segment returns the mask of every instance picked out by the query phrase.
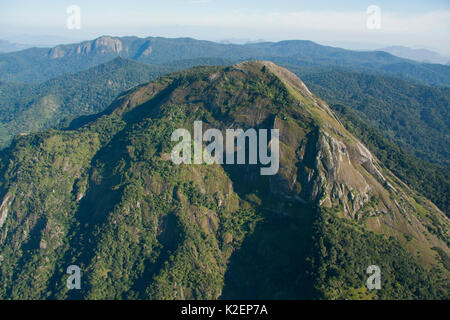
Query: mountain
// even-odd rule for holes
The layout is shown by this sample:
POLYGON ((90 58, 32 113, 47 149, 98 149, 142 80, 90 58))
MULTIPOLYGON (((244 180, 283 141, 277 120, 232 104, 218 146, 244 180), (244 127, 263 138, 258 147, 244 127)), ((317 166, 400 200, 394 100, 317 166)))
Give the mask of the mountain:
POLYGON ((387 167, 411 187, 431 200, 450 216, 450 200, 448 192, 450 188, 450 173, 448 159, 449 140, 446 136, 446 128, 450 126, 448 111, 448 102, 450 98, 450 92, 447 87, 442 88, 426 86, 391 77, 352 72, 340 69, 318 68, 301 68, 291 67, 290 70, 303 79, 312 92, 323 98, 349 130, 364 142, 387 167))
POLYGON ((364 120, 370 125, 382 131, 386 137, 409 150, 418 157, 450 169, 450 141, 448 135, 448 129, 450 125, 449 103, 450 99, 450 87, 431 87, 391 77, 349 72, 342 70, 315 70, 311 72, 295 68, 289 69, 302 77, 312 91, 332 105, 340 104, 352 108, 364 120))
POLYGON ((401 147, 389 138, 380 130, 371 126, 365 121, 353 110, 349 107, 338 104, 332 106, 332 110, 337 114, 344 125, 351 133, 361 139, 384 165, 398 177, 419 193, 422 194, 434 203, 450 217, 450 196, 448 190, 450 190, 450 170, 444 167, 416 157, 409 149, 401 147))
POLYGON ((412 49, 407 47, 401 46, 392 46, 390 47, 383 48, 379 51, 384 51, 396 56, 407 59, 415 60, 415 61, 428 63, 447 64, 450 62, 450 58, 446 58, 435 52, 430 50, 424 49, 412 49))
POLYGON ((13 43, 6 40, 0 40, 0 52, 5 52, 3 53, 18 51, 26 49, 31 47, 31 45, 27 45, 23 44, 13 43))
POLYGON ((149 64, 172 64, 178 61, 201 59, 226 59, 232 63, 252 59, 267 59, 284 66, 308 67, 321 66, 338 66, 347 68, 354 71, 360 71, 392 75, 413 81, 435 85, 450 86, 450 66, 419 63, 397 57, 382 51, 360 52, 320 45, 310 41, 292 41, 249 43, 241 45, 235 44, 224 44, 187 38, 172 39, 157 37, 140 38, 134 37, 116 37, 104 36, 94 40, 70 45, 62 45, 51 48, 34 48, 18 52, 0 55, 0 80, 20 82, 37 82, 47 80, 69 72, 77 72, 108 61, 118 56, 149 64))
MULTIPOLYGON (((0 209, 0 298, 5 299, 67 298, 108 299, 306 298, 311 299, 449 299, 448 232, 450 221, 435 205, 411 189, 390 171, 353 135, 346 129, 327 104, 312 94, 303 82, 291 72, 270 62, 254 61, 236 64, 229 67, 198 67, 164 76, 150 83, 141 85, 121 95, 102 114, 78 121, 69 129, 48 131, 16 137, 11 147, 2 151, 0 190, 2 202, 0 209), (203 130, 214 127, 225 135, 226 129, 279 129, 279 171, 274 175, 260 175, 261 165, 173 164, 170 155, 176 143, 170 140, 175 129, 186 128, 191 132, 195 121, 203 121, 203 130), (79 265, 82 271, 82 289, 68 291, 66 284, 68 265, 79 265), (366 289, 367 268, 370 264, 379 266, 382 273, 382 290, 366 289)), ((275 148, 277 139, 272 135, 271 148, 275 148)))
POLYGON ((51 48, 33 48, 19 52, 0 55, 0 69, 1 73, 0 80, 22 82, 38 82, 50 79, 66 73, 74 73, 109 61, 119 56, 125 58, 153 64, 163 64, 172 63, 176 60, 192 60, 200 58, 224 58, 235 60, 248 56, 247 50, 237 45, 222 45, 212 42, 183 38, 178 39, 150 38, 143 39, 135 37, 128 37, 118 38, 106 36, 94 40, 70 45, 62 45, 51 48))
MULTIPOLYGON (((333 110, 357 132, 353 132, 366 144, 371 146, 372 150, 386 165, 393 172, 415 190, 423 194, 445 212, 450 215, 450 201, 447 190, 450 186, 450 174, 448 162, 448 141, 445 128, 449 127, 448 114, 449 89, 422 85, 391 77, 350 71, 335 67, 299 67, 289 66, 289 69, 302 78, 313 91, 329 103, 333 110), (346 112, 340 112, 344 105, 346 112)), ((46 128, 67 125, 71 119, 83 115, 87 116, 104 110, 121 91, 173 70, 180 70, 199 65, 231 65, 231 60, 216 58, 187 59, 160 65, 139 64, 131 60, 117 59, 102 65, 74 75, 62 76, 39 85, 4 82, 0 84, 0 146, 5 147, 9 144, 13 136, 20 133, 24 134, 46 128)))
POLYGON ((170 67, 143 65, 130 60, 126 60, 119 57, 106 63, 75 74, 67 74, 37 85, 4 82, 0 82, 0 147, 8 146, 14 135, 35 132, 41 129, 57 125, 64 120, 68 121, 72 118, 101 112, 109 105, 118 94, 139 84, 147 82, 174 69, 170 67))

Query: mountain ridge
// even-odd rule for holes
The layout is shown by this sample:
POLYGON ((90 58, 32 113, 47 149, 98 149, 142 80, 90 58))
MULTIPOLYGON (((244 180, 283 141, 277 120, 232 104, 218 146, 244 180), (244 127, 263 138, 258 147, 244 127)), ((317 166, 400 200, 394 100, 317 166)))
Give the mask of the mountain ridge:
POLYGON ((443 56, 436 52, 426 49, 413 49, 408 47, 400 46, 392 46, 390 47, 386 47, 379 50, 384 51, 403 58, 409 59, 420 62, 432 63, 436 63, 445 65, 450 63, 450 58, 443 56))
MULTIPOLYGON (((289 65, 289 70, 307 81, 308 85, 317 94, 323 98, 336 110, 349 110, 350 106, 353 112, 339 113, 339 116, 353 127, 357 125, 367 128, 357 133, 393 171, 417 191, 424 194, 448 214, 448 195, 445 191, 448 184, 448 173, 442 161, 446 159, 444 146, 446 142, 444 135, 447 89, 419 85, 396 78, 353 72, 340 68, 294 67, 289 65), (384 137, 380 139, 380 133, 373 133, 377 128, 382 129, 384 137), (440 166, 432 165, 429 161, 442 164, 440 166), (424 160, 413 157, 412 152, 424 160), (407 152, 403 148, 411 150, 407 152)), ((98 117, 95 112, 103 111, 121 90, 150 79, 153 75, 161 75, 171 71, 183 69, 198 65, 230 65, 230 61, 222 59, 194 59, 160 65, 147 65, 119 57, 104 64, 73 75, 65 75, 38 85, 32 85, 6 82, 0 83, 1 127, 0 136, 3 146, 7 146, 13 134, 29 132, 50 127, 76 127, 88 120, 98 117), (89 84, 84 87, 79 85, 81 76, 89 84), (126 76, 133 72, 137 73, 134 77, 126 76), (98 79, 103 75, 106 79, 98 79), (85 105, 87 110, 81 110, 85 105), (119 89, 115 88, 120 83, 119 89)))
POLYGON ((66 74, 39 84, 28 84, 0 83, 0 104, 2 108, 0 115, 0 147, 6 147, 15 134, 25 134, 54 126, 64 126, 71 118, 100 112, 108 106, 119 93, 141 83, 151 80, 174 69, 169 67, 145 65, 118 57, 108 62, 74 74, 66 74))
POLYGON ((159 64, 192 59, 227 59, 234 63, 246 60, 271 60, 279 64, 302 66, 317 66, 332 65, 384 74, 388 74, 403 78, 434 85, 443 85, 448 86, 450 82, 450 69, 446 66, 420 63, 400 58, 382 51, 364 52, 354 51, 320 45, 308 40, 297 40, 281 41, 276 43, 268 42, 241 45, 233 44, 223 44, 190 38, 178 38, 146 37, 148 38, 103 36, 96 39, 76 44, 57 46, 53 48, 35 48, 13 53, 0 55, 0 79, 11 81, 42 81, 67 72, 76 72, 110 60, 118 55, 144 63, 159 64), (12 64, 16 65, 14 70, 10 69, 12 64))
POLYGON ((73 131, 49 131, 16 138, 2 159, 0 190, 3 198, 1 236, 2 247, 0 273, 5 280, 0 290, 0 296, 26 299, 38 297, 108 299, 112 298, 199 299, 235 298, 241 296, 264 298, 346 298, 361 295, 367 298, 422 298, 434 296, 447 297, 448 274, 435 248, 448 255, 448 218, 430 202, 411 190, 380 163, 362 143, 345 129, 325 102, 314 96, 297 76, 271 62, 251 61, 224 67, 198 67, 168 75, 138 87, 118 97, 105 114, 73 131), (256 166, 175 165, 166 159, 173 145, 169 135, 177 128, 192 128, 193 120, 202 120, 206 126, 223 130, 227 128, 276 128, 280 130, 280 170, 276 176, 260 177, 256 166), (68 292, 64 285, 64 267, 77 262, 88 273, 86 286, 78 293, 68 292), (366 262, 382 266, 385 291, 367 292, 364 281, 366 262), (347 243, 346 234, 360 240, 343 246, 338 242, 347 243), (251 266, 258 266, 261 270, 255 273, 251 266))

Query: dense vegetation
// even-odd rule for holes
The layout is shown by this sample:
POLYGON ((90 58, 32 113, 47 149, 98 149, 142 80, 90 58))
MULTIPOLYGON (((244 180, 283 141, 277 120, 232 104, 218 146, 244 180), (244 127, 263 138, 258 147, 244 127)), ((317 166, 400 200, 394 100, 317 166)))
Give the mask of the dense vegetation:
POLYGON ((441 165, 450 168, 450 143, 448 132, 450 125, 450 88, 431 87, 412 83, 400 79, 357 73, 351 73, 341 70, 318 72, 306 72, 294 69, 313 92, 332 105, 337 104, 349 107, 363 120, 370 126, 375 128, 382 132, 385 137, 411 152, 418 157, 441 165))
POLYGON ((128 60, 117 58, 108 63, 74 74, 67 74, 40 84, 19 84, 4 82, 0 84, 0 148, 8 145, 15 134, 35 132, 41 129, 57 125, 63 120, 67 121, 72 118, 101 112, 111 103, 118 94, 139 84, 149 81, 173 69, 168 67, 144 65, 128 60))
POLYGON ((336 203, 356 206, 359 183, 333 181, 332 158, 326 158, 325 136, 349 149, 357 142, 301 86, 299 81, 278 67, 260 63, 248 63, 225 68, 215 67, 200 67, 163 77, 122 94, 103 114, 79 123, 77 130, 51 130, 14 138, 12 146, 2 151, 0 173, 1 216, 7 215, 0 229, 0 299, 46 299, 50 298, 117 299, 317 298, 406 298, 448 298, 448 274, 442 267, 448 252, 445 229, 448 225, 441 213, 395 179, 388 178, 396 192, 378 184, 370 173, 358 165, 344 167, 350 176, 365 175, 371 191, 382 187, 382 194, 364 194, 373 199, 362 204, 360 219, 336 203), (247 165, 174 165, 168 158, 173 146, 169 136, 177 128, 192 128, 193 121, 200 119, 208 126, 224 130, 234 125, 240 127, 281 128, 281 173, 272 177, 259 175, 259 167, 247 165), (364 266, 378 262, 383 271, 383 289, 376 293, 365 290, 364 266), (65 285, 67 265, 78 264, 82 270, 82 289, 69 291, 65 285), (338 187, 350 192, 331 204, 332 210, 325 210, 320 204, 338 187), (397 240, 386 238, 382 229, 368 231, 373 218, 388 229, 387 233, 397 240), (435 268, 429 272, 421 265, 426 261, 435 268), (438 250, 440 258, 427 254, 438 250))
MULTIPOLYGON (((66 125, 74 118, 103 111, 119 92, 173 70, 178 70, 197 65, 222 65, 248 58, 269 58, 288 67, 300 76, 314 92, 332 105, 350 107, 352 112, 347 111, 341 115, 347 117, 346 126, 370 146, 383 163, 412 187, 432 200, 443 210, 448 213, 449 142, 448 135, 450 90, 446 87, 430 87, 387 76, 391 75, 420 82, 436 84, 446 84, 446 80, 433 80, 432 75, 449 75, 445 66, 409 63, 381 52, 359 53, 320 45, 307 41, 285 41, 277 43, 264 43, 244 45, 224 45, 191 39, 137 38, 119 38, 123 46, 130 49, 120 55, 148 63, 156 63, 160 65, 139 65, 128 60, 119 59, 74 75, 65 75, 38 85, 4 82, 0 83, 0 147, 7 146, 14 134, 32 132, 49 127, 66 125), (366 71, 357 73, 348 70, 366 71), (424 70, 433 71, 428 75, 424 70)), ((117 56, 117 52, 99 53, 94 50, 84 55, 77 54, 78 43, 53 49, 32 49, 3 56, 5 67, 14 67, 14 77, 7 78, 8 70, 3 78, 31 81, 52 77, 60 73, 71 72, 102 62, 117 56), (48 58, 38 71, 33 69, 34 59, 54 53, 63 53, 63 57, 55 59, 48 58), (20 76, 22 62, 27 76, 20 76)), ((89 47, 93 43, 87 42, 81 45, 89 47)))
POLYGON ((353 109, 339 105, 331 105, 332 109, 339 115, 348 130, 360 138, 375 154, 380 161, 397 176, 407 183, 411 187, 431 200, 448 215, 450 214, 450 200, 449 196, 450 184, 450 172, 448 169, 419 158, 418 158, 397 145, 381 133, 378 129, 371 127, 364 122, 353 109))
POLYGON ((336 112, 349 130, 358 137, 373 151, 383 164, 410 186, 427 197, 448 214, 450 210, 449 197, 450 183, 449 158, 450 143, 447 130, 450 126, 449 106, 450 96, 450 88, 429 87, 394 78, 349 72, 342 70, 323 70, 311 68, 292 68, 296 73, 300 75, 311 90, 330 104, 331 108, 336 112))
POLYGON ((429 271, 415 261, 411 254, 407 252, 395 238, 375 234, 361 228, 359 224, 338 218, 335 212, 321 209, 313 228, 314 247, 313 249, 312 264, 314 287, 317 291, 318 296, 323 299, 433 299, 449 296, 449 281, 443 277, 445 270, 442 266, 433 270, 429 271), (367 276, 366 270, 368 265, 376 265, 380 267, 381 273, 381 284, 382 290, 368 291, 364 283, 367 276))

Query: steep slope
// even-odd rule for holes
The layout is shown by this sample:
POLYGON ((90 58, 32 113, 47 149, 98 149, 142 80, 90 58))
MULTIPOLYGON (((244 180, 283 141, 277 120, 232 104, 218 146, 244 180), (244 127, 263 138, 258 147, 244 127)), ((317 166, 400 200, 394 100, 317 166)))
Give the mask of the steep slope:
POLYGON ((361 117, 372 126, 386 133, 387 137, 396 142, 401 146, 412 150, 417 156, 450 168, 450 141, 448 135, 448 129, 450 125, 450 88, 444 87, 431 87, 413 83, 399 79, 358 73, 350 73, 345 71, 303 72, 294 68, 293 72, 303 74, 302 78, 309 86, 311 90, 331 104, 341 104, 352 108, 361 117))
POLYGON ((312 94, 294 74, 270 62, 246 62, 227 67, 200 67, 167 76, 132 90, 120 97, 101 115, 73 131, 50 131, 16 138, 11 147, 2 153, 0 248, 0 297, 5 298, 171 299, 234 298, 448 298, 448 218, 428 200, 411 190, 383 166, 366 147, 343 127, 326 104, 312 94), (195 120, 203 120, 203 126, 222 130, 233 128, 279 129, 280 169, 275 176, 260 176, 260 165, 176 165, 169 159, 172 148, 171 135, 178 128, 192 129, 195 120), (366 268, 373 264, 380 266, 382 273, 382 290, 369 291, 365 288, 366 268), (79 265, 83 275, 81 290, 69 290, 65 287, 66 269, 71 264, 79 265))
POLYGON ((258 56, 254 50, 244 48, 237 45, 221 45, 213 42, 196 40, 188 38, 171 39, 156 37, 141 38, 135 37, 117 37, 103 36, 93 40, 74 44, 57 46, 53 48, 33 48, 14 53, 0 54, 0 80, 26 82, 42 82, 66 73, 75 73, 109 61, 119 56, 126 59, 131 59, 152 64, 166 64, 170 62, 203 58, 221 58, 235 61, 258 56))
POLYGON ((446 87, 433 87, 421 85, 395 78, 323 68, 313 69, 290 67, 289 69, 304 80, 311 91, 325 100, 344 122, 346 126, 368 146, 386 166, 405 182, 430 199, 449 215, 450 211, 450 200, 448 192, 450 185, 449 156, 448 151, 450 147, 448 138, 450 89, 446 87))
POLYGON ((235 62, 251 59, 269 59, 281 65, 304 66, 340 66, 356 71, 361 71, 392 75, 398 77, 423 83, 448 86, 450 82, 450 67, 443 65, 420 63, 400 58, 382 51, 360 52, 320 45, 310 41, 283 41, 275 43, 269 42, 242 45, 232 44, 224 44, 187 38, 170 39, 159 37, 146 37, 148 38, 103 36, 96 39, 76 44, 62 45, 51 48, 33 48, 22 51, 0 55, 0 80, 27 82, 35 82, 44 81, 69 72, 77 72, 107 61, 119 56, 145 63, 156 64, 176 63, 177 61, 207 59, 224 59, 235 62))
POLYGON ((0 83, 0 148, 8 145, 14 135, 35 132, 41 129, 57 125, 62 120, 100 112, 108 106, 118 94, 139 84, 147 82, 174 69, 169 67, 142 65, 130 60, 118 58, 106 63, 75 74, 64 75, 37 85, 29 84, 0 83))
POLYGON ((416 157, 410 150, 400 147, 387 137, 385 133, 367 124, 355 111, 348 107, 338 104, 331 106, 333 110, 339 117, 347 129, 363 141, 382 163, 398 177, 419 193, 426 197, 434 203, 450 217, 450 171, 446 168, 416 157))
MULTIPOLYGON (((449 89, 421 85, 391 77, 352 72, 337 67, 296 67, 289 64, 288 68, 303 79, 311 89, 329 103, 344 121, 358 131, 357 136, 370 146, 372 151, 401 179, 431 200, 449 215, 449 203, 448 194, 450 179, 450 171, 442 166, 448 162, 447 150, 448 140, 446 136, 449 89), (440 163, 435 165, 429 162, 440 163)), ((161 65, 149 67, 121 59, 73 76, 63 76, 40 85, 19 84, 6 82, 0 83, 1 124, 0 129, 1 146, 6 146, 14 134, 33 131, 45 127, 55 127, 62 119, 63 113, 69 118, 103 111, 120 90, 150 79, 153 73, 159 74, 174 70, 179 70, 202 64, 213 65, 224 65, 231 64, 230 60, 211 58, 181 60, 161 65), (115 83, 120 83, 119 88, 114 87, 115 83), (81 85, 84 81, 87 85, 81 85)))
POLYGON ((450 62, 450 58, 442 56, 438 53, 427 49, 413 49, 408 47, 400 46, 390 46, 392 47, 381 48, 381 50, 402 58, 414 60, 420 62, 424 62, 442 64, 446 64, 450 62))

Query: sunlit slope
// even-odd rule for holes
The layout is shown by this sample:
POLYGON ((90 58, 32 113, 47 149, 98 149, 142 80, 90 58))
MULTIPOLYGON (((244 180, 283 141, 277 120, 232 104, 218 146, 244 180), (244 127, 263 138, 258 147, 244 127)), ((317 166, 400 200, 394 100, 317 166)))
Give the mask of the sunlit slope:
POLYGON ((229 67, 199 67, 166 76, 131 90, 120 97, 102 114, 94 119, 78 121, 78 127, 68 131, 53 130, 16 138, 12 146, 2 153, 1 184, 2 198, 0 232, 1 277, 0 294, 1 298, 174 299, 260 298, 448 298, 448 218, 428 200, 411 190, 384 167, 359 140, 346 131, 325 103, 310 93, 307 87, 292 73, 270 62, 255 61, 237 64, 229 67), (216 128, 224 132, 228 128, 280 129, 280 169, 275 176, 260 176, 260 165, 175 164, 169 159, 174 143, 170 138, 173 131, 179 128, 193 129, 194 121, 202 121, 204 128, 216 128), (383 288, 377 291, 368 291, 365 286, 367 266, 379 265, 382 271, 383 288), (74 263, 82 269, 82 289, 69 291, 65 285, 66 268, 74 263))

